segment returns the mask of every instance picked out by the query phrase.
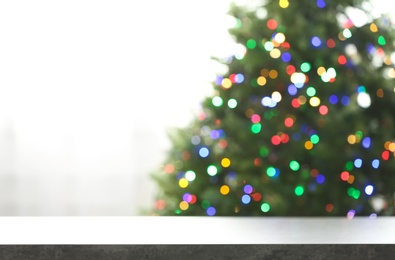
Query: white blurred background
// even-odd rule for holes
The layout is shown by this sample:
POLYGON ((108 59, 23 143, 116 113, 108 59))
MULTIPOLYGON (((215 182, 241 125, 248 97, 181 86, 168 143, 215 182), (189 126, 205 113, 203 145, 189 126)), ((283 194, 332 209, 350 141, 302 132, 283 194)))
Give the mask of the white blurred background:
MULTIPOLYGON (((226 31, 231 21, 225 16, 230 0, 212 1, 155 0, 143 1, 101 0, 93 1, 79 0, 57 1, 0 1, 0 215, 22 216, 55 215, 138 215, 140 208, 152 205, 156 187, 149 177, 149 173, 160 165, 169 146, 165 128, 185 126, 192 117, 193 111, 199 107, 199 101, 212 90, 210 83, 221 68, 209 59, 211 55, 223 55, 230 52, 232 45, 226 31)), ((376 0, 378 10, 388 10, 384 0, 376 0)))

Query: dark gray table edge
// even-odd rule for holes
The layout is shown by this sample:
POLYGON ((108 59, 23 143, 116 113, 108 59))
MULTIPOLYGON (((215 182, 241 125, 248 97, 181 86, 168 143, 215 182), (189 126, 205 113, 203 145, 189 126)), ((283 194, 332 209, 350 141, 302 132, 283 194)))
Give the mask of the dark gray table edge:
POLYGON ((0 245, 0 260, 20 260, 41 259, 45 260, 84 259, 91 260, 106 259, 110 260, 143 259, 202 259, 206 260, 213 259, 323 259, 395 259, 395 244, 193 244, 151 245, 147 244, 141 245, 136 244, 130 245, 103 244, 97 245, 78 245, 74 244, 66 245, 32 245, 19 244, 17 245, 0 245))

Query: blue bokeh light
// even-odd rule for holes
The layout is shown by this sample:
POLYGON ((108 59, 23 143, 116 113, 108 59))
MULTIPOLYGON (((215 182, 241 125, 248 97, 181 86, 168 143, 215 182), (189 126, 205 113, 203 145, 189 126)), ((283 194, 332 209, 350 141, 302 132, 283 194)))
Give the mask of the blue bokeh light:
POLYGON ((374 159, 372 162, 372 167, 376 169, 378 169, 380 165, 380 161, 378 159, 374 159))
POLYGON ((325 176, 321 174, 319 174, 316 178, 316 182, 320 184, 324 183, 325 181, 325 176))
POLYGON ((362 166, 362 159, 358 158, 354 161, 354 166, 357 168, 361 168, 362 166))
POLYGON ((338 97, 335 95, 331 95, 329 99, 329 102, 332 104, 337 104, 338 100, 338 97))
POLYGON ((207 208, 206 213, 208 214, 206 215, 213 216, 216 214, 216 209, 215 208, 211 206, 212 207, 207 208))
POLYGON ((345 106, 347 106, 350 102, 350 98, 347 96, 343 96, 341 100, 341 103, 345 106))
POLYGON ((297 93, 297 89, 295 85, 292 84, 288 86, 288 93, 292 96, 296 95, 297 93))
POLYGON ((316 36, 314 36, 311 40, 312 45, 315 47, 319 47, 322 43, 320 38, 316 36))
POLYGON ((326 4, 324 0, 317 0, 316 5, 317 3, 317 7, 322 8, 323 8, 327 5, 326 4))
POLYGON ((281 55, 283 56, 281 57, 283 62, 289 62, 291 59, 291 54, 287 52, 285 52, 281 55))
POLYGON ((204 147, 203 147, 199 149, 199 155, 204 158, 205 158, 209 155, 209 151, 208 148, 204 147))
POLYGON ((245 194, 244 196, 243 194, 241 201, 242 199, 243 204, 249 204, 251 200, 251 197, 249 195, 245 194))
POLYGON ((362 142, 362 146, 365 148, 369 148, 371 144, 371 138, 369 137, 365 137, 362 142))

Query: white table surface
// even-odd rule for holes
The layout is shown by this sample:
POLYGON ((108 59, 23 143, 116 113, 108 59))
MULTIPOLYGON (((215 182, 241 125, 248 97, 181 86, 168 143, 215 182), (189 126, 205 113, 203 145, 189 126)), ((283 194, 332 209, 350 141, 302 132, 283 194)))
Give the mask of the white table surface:
POLYGON ((132 216, 134 217, 0 217, 0 244, 111 244, 161 244, 165 245, 172 244, 395 244, 395 217, 379 217, 375 218, 363 217, 357 217, 350 219, 343 217, 330 218, 302 217, 298 218, 283 217, 150 217, 132 216))

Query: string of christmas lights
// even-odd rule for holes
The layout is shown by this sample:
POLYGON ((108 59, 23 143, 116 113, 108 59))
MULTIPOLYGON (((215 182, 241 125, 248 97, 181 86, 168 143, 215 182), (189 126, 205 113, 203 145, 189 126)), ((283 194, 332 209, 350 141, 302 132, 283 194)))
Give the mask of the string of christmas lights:
MULTIPOLYGON (((389 174, 387 164, 395 155, 395 137, 392 129, 384 124, 387 119, 381 114, 382 122, 375 122, 375 115, 364 115, 365 111, 383 113, 372 105, 388 99, 394 99, 395 88, 392 80, 395 76, 393 48, 385 32, 391 29, 392 25, 385 25, 370 21, 358 28, 350 18, 336 20, 340 25, 336 37, 324 34, 311 35, 300 30, 298 38, 293 38, 295 29, 288 24, 282 24, 282 19, 275 16, 264 18, 266 28, 245 38, 243 43, 239 43, 233 56, 228 59, 229 73, 218 76, 214 83, 214 94, 202 104, 202 110, 190 130, 191 135, 182 149, 174 151, 173 156, 163 168, 164 175, 176 177, 178 194, 177 199, 159 198, 154 205, 158 213, 169 210, 176 215, 186 214, 194 209, 197 215, 204 213, 208 216, 238 214, 250 215, 291 214, 344 214, 349 218, 365 213, 367 202, 386 184, 380 180, 380 175, 389 174), (392 82, 392 90, 364 79, 364 72, 358 72, 364 61, 368 58, 371 71, 392 82), (361 51, 358 37, 363 30, 367 30, 371 40, 361 51), (306 46, 306 51, 315 54, 314 59, 299 54, 302 43, 306 46), (308 208, 311 201, 311 211, 285 210, 295 202, 296 208, 308 208), (339 205, 340 198, 349 207, 346 212, 342 211, 344 205, 339 205), (331 190, 333 185, 342 187, 339 192, 331 190), (313 199, 316 193, 320 200, 313 199), (255 63, 258 54, 261 59, 255 63), (254 69, 246 69, 248 65, 254 69)), ((236 18, 235 30, 250 26, 252 22, 247 17, 236 18)), ((284 11, 292 6, 293 1, 280 0, 277 5, 284 11)), ((316 4, 317 12, 321 9, 324 16, 328 1, 318 0, 316 4)), ((375 217, 382 209, 368 213, 375 217)))

